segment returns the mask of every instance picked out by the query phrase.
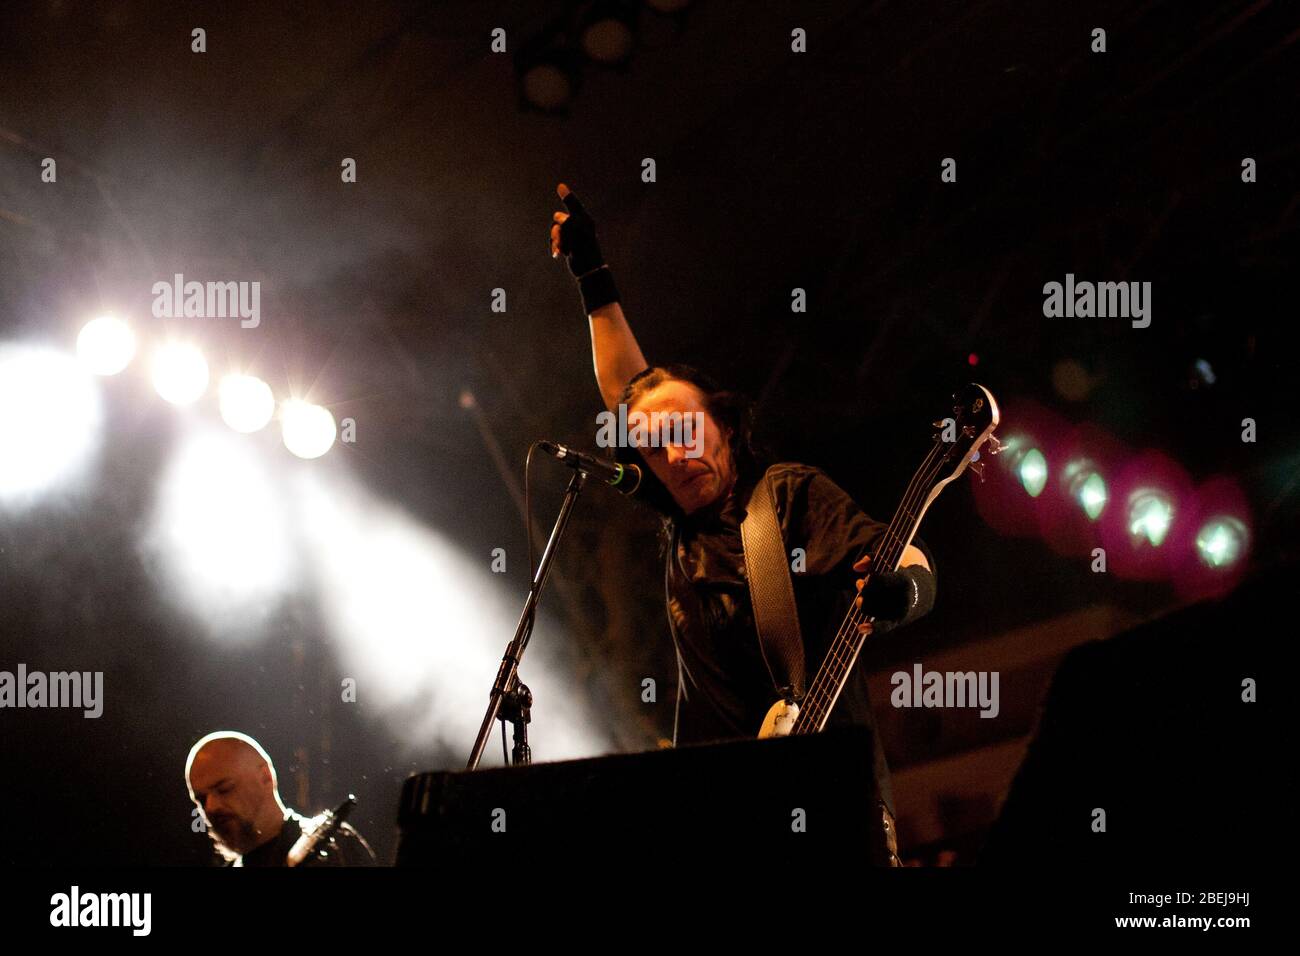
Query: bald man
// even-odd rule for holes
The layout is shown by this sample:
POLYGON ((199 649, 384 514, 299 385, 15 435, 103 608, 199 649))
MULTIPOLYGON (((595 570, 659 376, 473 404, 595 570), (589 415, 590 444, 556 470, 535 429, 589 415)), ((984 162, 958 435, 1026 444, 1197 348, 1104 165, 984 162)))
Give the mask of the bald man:
MULTIPOLYGON (((191 800, 196 804, 216 849, 230 867, 285 866, 287 855, 307 824, 314 823, 283 804, 279 794, 275 769, 265 750, 253 738, 230 730, 206 735, 191 748, 184 772, 191 800)), ((302 866, 376 866, 374 854, 359 833, 345 822, 330 841, 327 848, 304 861, 302 866)))

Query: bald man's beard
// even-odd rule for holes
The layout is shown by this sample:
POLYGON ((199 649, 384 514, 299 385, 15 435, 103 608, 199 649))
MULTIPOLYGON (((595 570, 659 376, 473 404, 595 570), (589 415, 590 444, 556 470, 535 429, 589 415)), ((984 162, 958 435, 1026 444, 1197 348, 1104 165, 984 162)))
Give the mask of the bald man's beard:
POLYGON ((233 829, 228 842, 218 832, 216 827, 210 824, 206 832, 219 855, 227 862, 234 862, 244 853, 259 846, 260 833, 251 821, 241 819, 232 821, 225 829, 229 830, 233 829), (241 850, 234 847, 235 842, 246 849, 241 850))

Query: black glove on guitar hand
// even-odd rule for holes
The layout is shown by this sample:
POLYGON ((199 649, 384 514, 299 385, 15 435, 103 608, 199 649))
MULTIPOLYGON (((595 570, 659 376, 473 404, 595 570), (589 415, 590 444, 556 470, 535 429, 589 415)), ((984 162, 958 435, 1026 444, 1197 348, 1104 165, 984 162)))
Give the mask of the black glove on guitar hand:
POLYGON ((935 576, 922 565, 910 565, 893 572, 872 571, 865 586, 861 588, 856 604, 865 614, 875 618, 874 630, 879 633, 905 625, 923 616, 933 608, 936 595, 935 576))
POLYGON ((570 271, 577 280, 587 315, 602 306, 619 300, 619 295, 609 268, 605 262, 596 237, 595 223, 574 194, 563 184, 559 184, 557 191, 568 212, 554 214, 551 230, 551 256, 566 255, 570 271))

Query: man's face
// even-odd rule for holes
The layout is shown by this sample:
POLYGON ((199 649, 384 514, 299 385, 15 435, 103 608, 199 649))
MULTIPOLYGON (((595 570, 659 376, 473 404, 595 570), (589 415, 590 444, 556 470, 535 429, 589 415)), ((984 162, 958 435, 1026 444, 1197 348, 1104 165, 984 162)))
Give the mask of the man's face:
POLYGON ((688 514, 711 505, 730 491, 735 479, 735 468, 729 446, 730 432, 723 429, 707 412, 703 395, 691 384, 678 380, 668 380, 650 390, 628 408, 628 412, 640 411, 650 416, 656 413, 680 413, 682 417, 696 420, 697 412, 703 417, 703 436, 693 436, 694 449, 686 443, 641 447, 639 451, 652 471, 667 488, 679 507, 688 514), (688 457, 702 447, 697 457, 688 457))
POLYGON ((269 769, 264 762, 237 747, 218 740, 207 745, 195 755, 190 771, 190 783, 194 801, 207 821, 212 835, 227 847, 241 854, 262 844, 271 835, 259 831, 256 821, 266 816, 266 802, 274 800, 274 789, 269 769))

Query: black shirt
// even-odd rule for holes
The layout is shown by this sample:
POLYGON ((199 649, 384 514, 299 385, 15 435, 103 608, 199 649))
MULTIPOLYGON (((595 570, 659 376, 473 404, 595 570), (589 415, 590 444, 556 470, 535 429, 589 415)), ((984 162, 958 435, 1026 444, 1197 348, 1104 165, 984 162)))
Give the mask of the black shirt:
MULTIPOLYGON (((676 738, 677 744, 757 736, 763 718, 777 696, 762 656, 750 603, 740 528, 752 483, 738 486, 727 499, 696 514, 671 518, 666 574, 668 612, 681 660, 676 738)), ((805 568, 792 576, 809 681, 819 670, 829 646, 856 595, 854 563, 872 549, 887 526, 868 517, 846 493, 817 468, 785 462, 770 469, 774 499, 787 554, 797 547, 805 550, 805 568)), ((864 668, 855 667, 826 725, 856 724, 871 727, 875 744, 874 768, 882 799, 893 809, 887 764, 875 727, 864 668)))
MULTIPOLYGON (((376 859, 369 845, 354 828, 345 822, 329 841, 329 845, 324 852, 317 852, 299 865, 305 867, 330 866, 377 866, 376 859)), ((308 819, 290 810, 283 823, 280 833, 276 838, 244 854, 235 865, 243 867, 286 867, 288 854, 303 832, 303 825, 308 819)))

